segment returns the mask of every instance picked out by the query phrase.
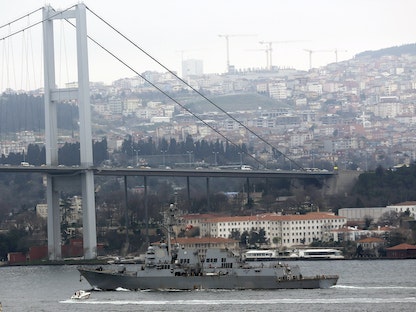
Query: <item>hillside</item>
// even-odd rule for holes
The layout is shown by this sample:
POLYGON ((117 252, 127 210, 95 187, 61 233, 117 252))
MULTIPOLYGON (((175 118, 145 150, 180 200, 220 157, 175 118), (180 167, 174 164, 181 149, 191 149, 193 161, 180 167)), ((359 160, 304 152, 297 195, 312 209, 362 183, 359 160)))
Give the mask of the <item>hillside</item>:
POLYGON ((338 207, 383 207, 392 204, 408 201, 416 201, 416 163, 412 163, 409 167, 405 166, 392 170, 379 167, 373 172, 365 172, 360 175, 357 182, 347 196, 342 197, 338 197, 329 206, 338 207))
POLYGON ((388 55, 398 56, 406 54, 415 55, 416 55, 416 44, 406 44, 399 46, 391 47, 373 51, 365 51, 360 53, 356 55, 356 58, 363 58, 367 57, 372 58, 377 58, 388 55))
MULTIPOLYGON (((245 94, 237 94, 218 96, 210 97, 210 100, 217 105, 227 112, 231 112, 249 110, 257 109, 260 107, 263 109, 271 109, 279 107, 286 106, 284 104, 280 104, 275 100, 263 95, 254 93, 249 93, 245 94)), ((216 107, 207 101, 203 100, 190 101, 186 106, 192 111, 196 113, 211 112, 219 111, 216 107)))
MULTIPOLYGON (((22 131, 34 131, 38 132, 45 128, 45 114, 43 98, 25 94, 2 94, 0 98, 0 133, 16 133, 22 131)), ((64 103, 57 104, 57 114, 59 129, 73 130, 78 128, 77 122, 78 118, 78 107, 75 105, 64 103)))

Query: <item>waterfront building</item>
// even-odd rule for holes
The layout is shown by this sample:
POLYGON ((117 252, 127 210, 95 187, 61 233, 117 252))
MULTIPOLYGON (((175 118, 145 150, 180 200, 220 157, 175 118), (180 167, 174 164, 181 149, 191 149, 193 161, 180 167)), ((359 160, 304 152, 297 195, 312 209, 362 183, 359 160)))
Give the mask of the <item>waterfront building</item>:
POLYGON ((389 248, 386 248, 386 254, 387 258, 402 259, 415 259, 416 257, 416 245, 412 245, 403 243, 389 248))
POLYGON ((346 222, 346 218, 329 213, 315 212, 303 215, 284 215, 273 213, 262 214, 251 216, 215 217, 200 221, 200 236, 230 238, 235 231, 241 233, 246 232, 263 230, 269 245, 273 247, 288 247, 300 245, 308 245, 314 241, 329 241, 332 237, 331 231, 342 228, 346 222))

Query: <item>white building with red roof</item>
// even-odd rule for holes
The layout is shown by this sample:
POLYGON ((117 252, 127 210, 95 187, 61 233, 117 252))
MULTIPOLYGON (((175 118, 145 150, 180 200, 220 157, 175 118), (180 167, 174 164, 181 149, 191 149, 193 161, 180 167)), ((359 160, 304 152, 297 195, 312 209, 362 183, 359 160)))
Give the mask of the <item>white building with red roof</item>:
POLYGON ((207 219, 201 223, 201 228, 200 232, 201 236, 227 238, 231 237, 231 233, 237 231, 241 234, 245 232, 264 230, 266 238, 272 247, 289 247, 303 244, 308 245, 316 240, 329 240, 332 236, 331 231, 342 228, 346 222, 346 218, 335 215, 331 213, 314 212, 303 215, 283 215, 271 213, 248 216, 219 217, 207 219))
POLYGON ((208 236, 201 233, 209 233, 209 227, 208 229, 209 224, 208 220, 214 219, 219 217, 222 215, 214 214, 202 214, 197 213, 193 214, 188 214, 181 216, 181 227, 183 227, 187 229, 195 227, 199 227, 200 229, 201 236, 208 236))

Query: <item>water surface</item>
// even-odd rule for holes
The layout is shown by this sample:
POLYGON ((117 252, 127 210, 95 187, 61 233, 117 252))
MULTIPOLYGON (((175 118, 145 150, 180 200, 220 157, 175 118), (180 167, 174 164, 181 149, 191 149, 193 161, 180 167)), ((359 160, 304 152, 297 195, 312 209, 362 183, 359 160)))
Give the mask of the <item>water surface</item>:
POLYGON ((303 261, 291 262, 299 265, 304 275, 329 274, 338 274, 340 278, 337 286, 329 289, 305 290, 274 290, 270 291, 250 290, 206 290, 184 291, 130 291, 122 290, 109 292, 93 291, 90 299, 83 301, 70 300, 71 295, 78 289, 88 290, 92 288, 84 279, 80 279, 76 266, 40 266, 0 267, 1 280, 0 297, 4 312, 15 311, 123 311, 196 311, 200 312, 217 310, 228 311, 321 311, 414 311, 416 306, 416 260, 374 260, 362 261, 346 260, 344 261, 303 261))

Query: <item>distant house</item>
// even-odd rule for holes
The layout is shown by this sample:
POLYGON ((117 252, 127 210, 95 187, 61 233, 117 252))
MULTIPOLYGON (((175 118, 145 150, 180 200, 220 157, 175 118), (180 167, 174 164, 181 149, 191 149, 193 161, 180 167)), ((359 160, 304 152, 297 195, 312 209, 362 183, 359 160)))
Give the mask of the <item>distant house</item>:
POLYGON ((385 245, 385 240, 381 238, 377 237, 367 237, 357 241, 357 253, 359 257, 379 257, 379 248, 385 245))
POLYGON ((359 239, 363 236, 368 236, 367 231, 363 230, 360 230, 356 228, 350 227, 341 227, 343 228, 336 229, 331 231, 332 237, 333 240, 337 242, 348 241, 355 241, 359 239))
MULTIPOLYGON (((356 227, 341 227, 343 228, 333 230, 332 233, 334 241, 357 241, 362 239, 366 240, 366 238, 376 237, 380 237, 390 232, 392 228, 386 227, 379 227, 375 230, 363 230, 356 227)), ((368 247, 362 246, 364 249, 368 247)))
POLYGON ((362 246, 363 249, 376 249, 384 245, 385 244, 385 240, 381 238, 375 237, 368 237, 366 238, 360 239, 357 243, 362 246))
POLYGON ((389 248, 386 248, 386 254, 387 258, 398 259, 416 259, 416 245, 412 245, 403 243, 389 248))
POLYGON ((13 264, 24 263, 27 261, 26 255, 22 252, 9 252, 7 255, 7 259, 9 264, 13 264))

